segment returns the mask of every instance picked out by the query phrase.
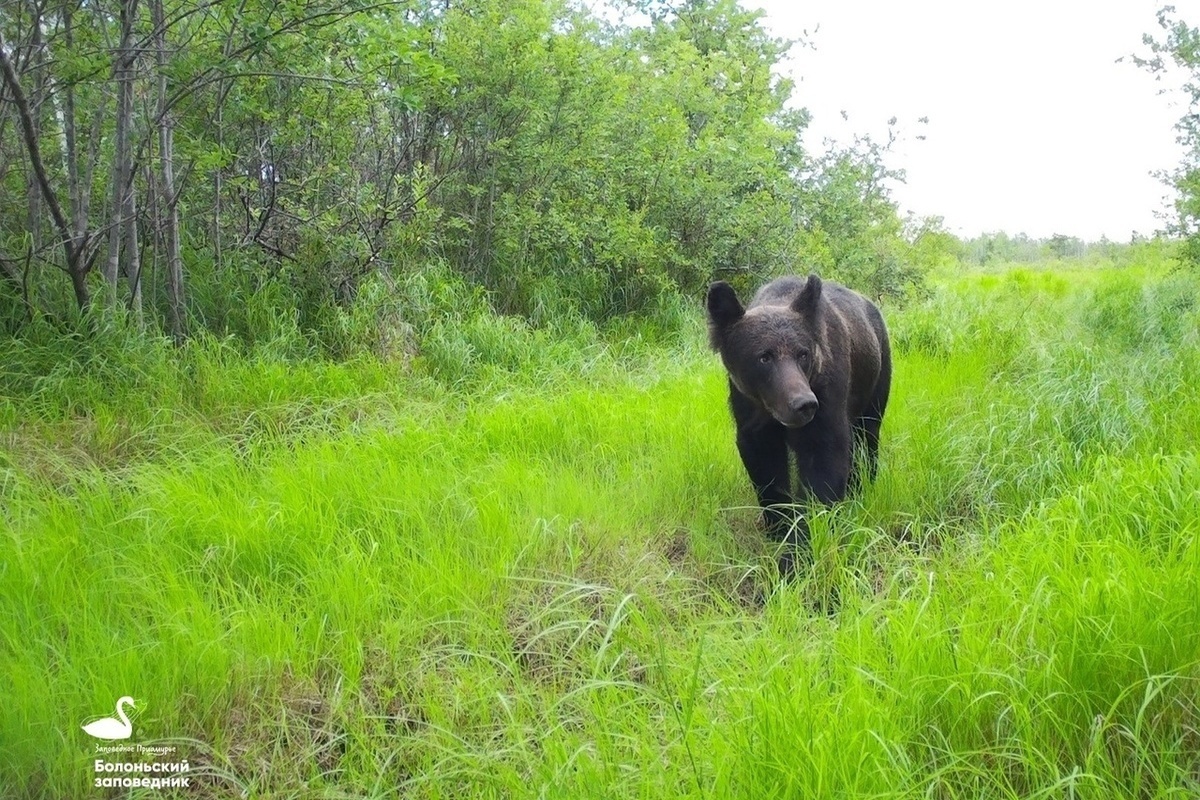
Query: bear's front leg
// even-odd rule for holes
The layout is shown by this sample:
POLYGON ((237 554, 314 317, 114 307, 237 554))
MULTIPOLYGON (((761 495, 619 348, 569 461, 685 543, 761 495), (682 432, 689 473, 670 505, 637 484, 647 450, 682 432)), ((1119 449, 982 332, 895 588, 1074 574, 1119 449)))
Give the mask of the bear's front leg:
POLYGON ((756 493, 759 504, 763 510, 763 523, 768 534, 774 538, 781 540, 787 535, 791 521, 791 515, 785 506, 792 504, 786 435, 782 426, 775 423, 739 426, 737 434, 737 446, 744 466, 756 493))
POLYGON ((846 498, 850 478, 852 462, 852 436, 849 422, 840 422, 815 425, 811 424, 801 431, 794 444, 796 452, 801 491, 827 506, 846 498))

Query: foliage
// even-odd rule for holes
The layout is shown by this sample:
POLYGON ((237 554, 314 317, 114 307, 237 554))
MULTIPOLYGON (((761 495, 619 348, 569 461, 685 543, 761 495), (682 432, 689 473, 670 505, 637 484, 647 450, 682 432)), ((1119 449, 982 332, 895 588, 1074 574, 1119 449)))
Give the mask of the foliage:
POLYGON ((848 147, 832 147, 807 170, 801 215, 805 222, 798 249, 814 267, 876 297, 902 297, 920 284, 923 275, 904 236, 904 226, 890 197, 888 181, 903 179, 903 173, 887 167, 886 156, 891 144, 883 145, 867 137, 859 137, 848 147))
POLYGON ((945 229, 943 217, 928 217, 917 219, 910 216, 905 225, 905 239, 911 244, 909 259, 921 274, 956 266, 964 259, 966 249, 964 243, 953 234, 945 229))
POLYGON ((1184 160, 1176 169, 1163 175, 1164 180, 1176 189, 1175 214, 1168 226, 1168 233, 1183 240, 1179 252, 1180 259, 1194 268, 1200 264, 1200 112, 1200 28, 1192 27, 1178 15, 1174 7, 1167 4, 1158 10, 1157 17, 1162 33, 1161 40, 1145 33, 1142 41, 1149 49, 1148 56, 1134 56, 1134 62, 1161 78, 1167 75, 1183 74, 1183 90, 1189 101, 1188 112, 1177 122, 1178 140, 1185 148, 1184 160))
MULTIPOLYGON (((181 300, 193 325, 252 344, 277 335, 278 324, 295 325, 315 347, 342 358, 355 349, 344 320, 372 315, 360 303, 388 306, 387 318, 420 325, 401 288, 442 279, 479 290, 490 309, 540 327, 578 319, 605 326, 627 316, 654 317, 701 293, 719 275, 748 286, 808 264, 876 295, 895 294, 919 280, 886 189, 882 150, 867 141, 813 158, 800 145, 808 115, 793 108, 792 85, 775 71, 789 45, 766 34, 755 13, 730 0, 647 5, 648 24, 616 23, 565 0, 478 0, 365 5, 351 0, 304 4, 162 1, 163 27, 156 30, 146 5, 128 0, 50 5, 21 1, 0 10, 1 52, 12 53, 16 87, 28 96, 41 161, 15 136, 0 139, 0 322, 14 332, 41 315, 66 328, 86 292, 63 281, 62 230, 70 231, 84 290, 101 288, 102 249, 122 264, 102 294, 120 295, 140 319, 142 295, 151 324, 181 300), (128 132, 136 158, 126 205, 119 205, 120 132, 128 132), (40 162, 65 213, 65 229, 52 222, 34 175, 40 162), (129 75, 133 104, 123 113, 112 101, 118 73, 129 75), (177 234, 186 293, 170 281, 171 235, 177 234), (176 177, 171 196, 162 162, 169 162, 176 177), (123 20, 130 24, 130 46, 120 46, 123 20)), ((15 130, 23 115, 0 95, 0 130, 15 130)))

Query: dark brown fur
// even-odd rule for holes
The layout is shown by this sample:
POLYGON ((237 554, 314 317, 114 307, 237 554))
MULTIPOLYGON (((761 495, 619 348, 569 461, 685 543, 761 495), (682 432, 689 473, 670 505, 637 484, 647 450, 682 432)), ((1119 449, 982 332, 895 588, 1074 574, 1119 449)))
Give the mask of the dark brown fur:
POLYGON ((811 275, 806 279, 789 275, 764 285, 744 309, 731 286, 723 281, 710 285, 707 301, 711 345, 720 355, 729 375, 730 403, 736 427, 739 452, 764 512, 764 519, 771 533, 783 538, 791 529, 797 542, 807 538, 803 525, 795 525, 784 506, 811 498, 827 504, 842 500, 857 481, 855 450, 861 450, 870 479, 876 475, 880 426, 890 393, 891 364, 888 334, 879 310, 866 298, 842 286, 811 275), (789 450, 795 459, 800 485, 796 496, 791 491, 789 450))

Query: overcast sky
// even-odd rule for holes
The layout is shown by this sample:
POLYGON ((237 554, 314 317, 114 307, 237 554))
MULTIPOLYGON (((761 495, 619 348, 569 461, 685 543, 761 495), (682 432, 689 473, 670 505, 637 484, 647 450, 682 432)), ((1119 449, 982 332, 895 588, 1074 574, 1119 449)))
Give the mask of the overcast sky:
MULTIPOLYGON (((1001 2, 937 0, 744 0, 745 7, 765 9, 765 25, 778 36, 808 41, 812 47, 794 46, 788 68, 796 81, 795 102, 813 112, 809 144, 818 147, 825 136, 846 140, 856 131, 886 139, 887 120, 895 116, 901 137, 889 164, 907 171, 907 182, 893 191, 903 211, 944 217, 948 228, 963 236, 998 230, 1044 237, 1055 233, 1127 241, 1134 230, 1148 235, 1164 225, 1154 212, 1164 210, 1168 188, 1150 173, 1176 166, 1181 155, 1173 126, 1186 109, 1181 94, 1159 95, 1163 84, 1122 56, 1144 52, 1142 33, 1159 34, 1155 13, 1161 3, 1145 0, 1005 0, 1001 2)), ((1193 25, 1200 25, 1200 0, 1173 0, 1178 12, 1193 25)))

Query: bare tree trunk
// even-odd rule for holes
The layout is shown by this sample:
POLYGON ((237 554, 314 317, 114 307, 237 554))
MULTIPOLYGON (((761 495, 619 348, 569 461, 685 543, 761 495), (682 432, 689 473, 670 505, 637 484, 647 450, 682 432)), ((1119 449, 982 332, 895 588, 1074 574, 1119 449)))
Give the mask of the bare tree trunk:
MULTIPOLYGON (((221 217, 222 213, 222 202, 223 184, 222 180, 223 166, 218 164, 214 172, 213 240, 214 254, 214 269, 219 275, 223 268, 222 231, 221 217)), ((226 92, 226 81, 220 81, 217 86, 216 132, 218 152, 223 152, 224 144, 223 109, 226 92)))
POLYGON ((126 191, 123 208, 125 241, 124 247, 125 257, 125 275, 130 288, 129 306, 139 326, 142 322, 142 300, 140 254, 138 238, 138 223, 135 194, 133 190, 131 174, 130 184, 126 191))
MULTIPOLYGON (((26 63, 32 73, 30 121, 33 127, 33 134, 40 142, 42 131, 42 119, 41 104, 47 98, 45 56, 42 35, 42 10, 40 5, 33 4, 30 9, 31 16, 31 39, 30 46, 31 54, 26 63)), ((27 221, 26 226, 32 237, 34 251, 40 251, 43 246, 43 237, 42 218, 39 205, 40 190, 35 176, 30 174, 27 184, 27 221)))
MULTIPOLYGON (((84 192, 88 190, 81 185, 79 170, 77 138, 75 123, 76 110, 75 105, 75 89, 73 83, 69 82, 63 86, 63 123, 70 208, 76 236, 88 227, 84 208, 84 192)), ((65 0, 62 4, 62 16, 64 28, 64 39, 67 52, 74 52, 73 17, 72 0, 65 0)))
POLYGON ((122 239, 128 241, 127 228, 135 227, 133 193, 131 136, 133 104, 132 97, 135 53, 132 46, 133 26, 137 8, 137 0, 122 0, 120 13, 121 37, 116 56, 114 72, 117 84, 117 114, 114 141, 114 164, 112 176, 112 199, 107 260, 105 264, 104 276, 108 289, 110 306, 116 304, 118 279, 122 272, 130 279, 131 294, 136 294, 137 275, 129 269, 130 260, 136 258, 136 239, 132 249, 127 248, 124 271, 120 259, 122 239))
POLYGON ((155 44, 158 73, 158 107, 160 158, 160 206, 164 219, 166 254, 166 278, 168 301, 169 325, 172 336, 178 344, 185 336, 185 304, 177 200, 174 171, 173 121, 167 107, 167 62, 165 17, 161 0, 151 0, 152 23, 155 31, 155 44))
MULTIPOLYGON (((86 142, 87 148, 82 154, 79 148, 79 133, 76 128, 77 116, 75 82, 62 83, 64 156, 67 166, 69 203, 70 207, 71 237, 78 250, 77 257, 81 263, 87 255, 85 251, 93 245, 90 227, 90 216, 94 170, 99 157, 102 129, 106 104, 102 101, 96 105, 90 131, 84 130, 88 135, 86 142), (80 175, 81 161, 86 158, 86 167, 80 175)), ((75 0, 62 0, 62 12, 64 39, 67 52, 75 52, 74 16, 75 0)), ((79 264, 83 274, 90 272, 90 261, 86 264, 79 264)))

